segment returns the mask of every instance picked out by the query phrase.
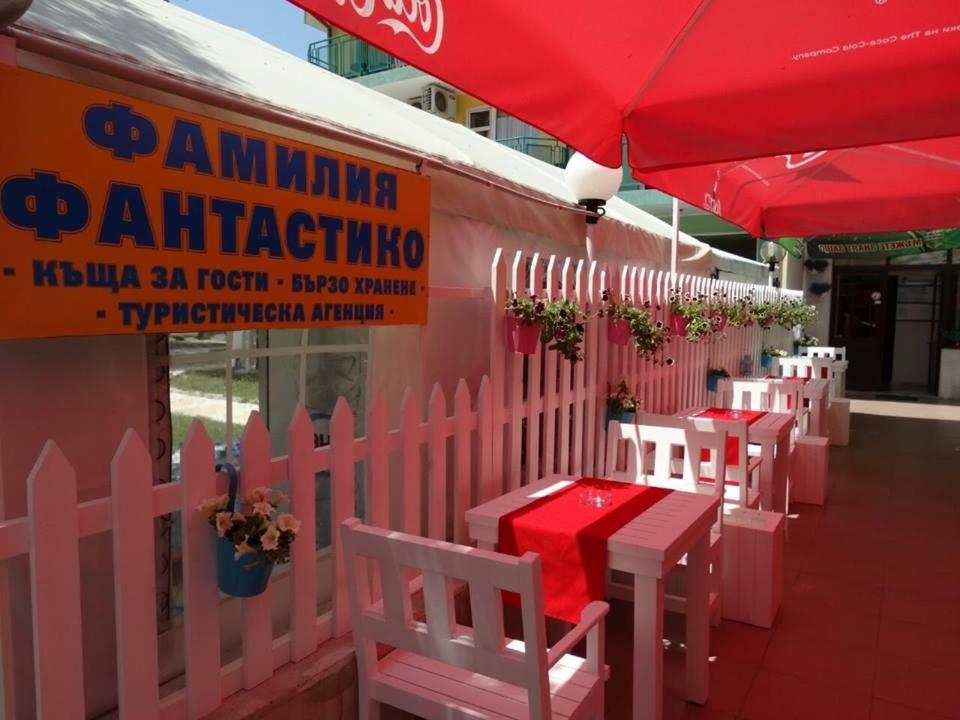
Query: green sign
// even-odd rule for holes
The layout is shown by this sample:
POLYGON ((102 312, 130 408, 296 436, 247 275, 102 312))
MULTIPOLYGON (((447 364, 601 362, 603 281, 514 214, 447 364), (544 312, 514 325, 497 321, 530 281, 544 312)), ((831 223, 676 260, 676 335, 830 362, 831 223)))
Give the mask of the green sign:
MULTIPOLYGON (((882 258, 917 254, 960 247, 960 229, 931 231, 877 234, 854 236, 822 236, 805 239, 805 245, 808 257, 832 259, 871 258, 882 258)), ((787 239, 795 243, 797 239, 787 239)))

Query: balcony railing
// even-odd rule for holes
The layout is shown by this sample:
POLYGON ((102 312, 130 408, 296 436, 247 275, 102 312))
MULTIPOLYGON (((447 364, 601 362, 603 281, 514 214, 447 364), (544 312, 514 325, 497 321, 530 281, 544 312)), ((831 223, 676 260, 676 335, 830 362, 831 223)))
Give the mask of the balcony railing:
POLYGON ((498 138, 497 142, 532 157, 558 167, 564 167, 572 153, 571 149, 559 140, 543 136, 518 136, 514 137, 498 138))
POLYGON ((311 43, 308 48, 308 61, 346 78, 355 78, 387 70, 405 66, 404 62, 358 39, 348 35, 340 35, 311 43))

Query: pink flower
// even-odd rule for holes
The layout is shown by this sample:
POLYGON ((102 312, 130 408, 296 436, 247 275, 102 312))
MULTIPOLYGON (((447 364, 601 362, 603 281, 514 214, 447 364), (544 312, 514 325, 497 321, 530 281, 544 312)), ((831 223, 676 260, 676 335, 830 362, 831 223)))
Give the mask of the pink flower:
POLYGON ((254 514, 260 515, 264 517, 269 517, 274 512, 275 508, 267 501, 259 501, 254 503, 252 509, 254 514))
POLYGON ((269 551, 277 549, 280 536, 277 526, 273 523, 270 523, 261 537, 261 545, 264 550, 269 551))
POLYGON ((283 513, 277 517, 277 527, 282 531, 288 531, 296 534, 298 531, 301 524, 301 521, 297 519, 291 513, 283 513))
POLYGON ((222 510, 226 507, 229 501, 229 497, 226 493, 217 497, 209 498, 201 502, 196 508, 199 511, 208 515, 222 510))
POLYGON ((252 491, 245 499, 248 504, 253 505, 256 503, 269 501, 272 493, 271 488, 264 486, 259 486, 252 491))
POLYGON ((227 531, 232 528, 233 522, 233 514, 228 512, 220 512, 216 514, 216 526, 219 537, 224 537, 227 531))
POLYGON ((277 506, 278 506, 287 502, 289 498, 281 491, 277 491, 273 497, 272 503, 277 506))
POLYGON ((235 545, 235 552, 234 557, 236 561, 243 555, 255 552, 253 547, 251 547, 247 542, 245 537, 241 542, 235 545))

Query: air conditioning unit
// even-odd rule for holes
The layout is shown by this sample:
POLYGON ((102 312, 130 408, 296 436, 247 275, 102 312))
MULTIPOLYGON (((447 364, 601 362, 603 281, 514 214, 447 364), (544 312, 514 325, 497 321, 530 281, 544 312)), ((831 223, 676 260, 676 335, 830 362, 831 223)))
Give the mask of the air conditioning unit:
POLYGON ((415 96, 417 97, 410 98, 406 100, 406 104, 407 104, 418 109, 423 109, 423 96, 415 96))
POLYGON ((432 114, 449 119, 454 117, 456 113, 456 94, 453 92, 439 85, 429 85, 423 89, 421 104, 423 110, 432 114))

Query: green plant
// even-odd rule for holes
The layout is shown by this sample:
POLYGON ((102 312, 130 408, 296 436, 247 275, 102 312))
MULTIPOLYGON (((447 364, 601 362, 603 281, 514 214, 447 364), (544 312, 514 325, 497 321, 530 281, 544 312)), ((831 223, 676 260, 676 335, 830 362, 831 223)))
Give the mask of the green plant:
POLYGON ((688 294, 681 294, 677 291, 672 291, 670 299, 671 314, 682 316, 686 322, 686 338, 689 342, 696 343, 706 338, 712 337, 715 327, 714 323, 708 313, 707 297, 703 294, 694 295, 688 294))
POLYGON ((568 299, 546 301, 542 315, 541 334, 542 341, 547 344, 548 349, 557 351, 572 363, 582 359, 582 343, 584 335, 586 317, 576 302, 568 299))
POLYGON ((751 317, 762 329, 768 329, 778 320, 779 305, 779 301, 763 301, 754 303, 750 306, 751 317))
POLYGON ((729 325, 735 327, 741 327, 747 324, 751 317, 751 299, 747 297, 736 300, 727 300, 727 295, 718 295, 714 301, 713 306, 714 311, 723 315, 726 319, 729 325))
POLYGON ((804 334, 798 342, 798 346, 817 346, 821 343, 818 338, 804 334))
POLYGON ((777 311, 777 322, 785 329, 789 330, 806 325, 813 321, 816 317, 817 311, 815 306, 806 304, 802 300, 794 298, 795 299, 780 299, 777 311))
POLYGON ((611 413, 619 415, 630 412, 636 412, 641 409, 642 404, 638 397, 631 392, 625 380, 621 380, 614 393, 608 383, 608 394, 606 400, 606 404, 608 409, 611 413))
MULTIPOLYGON (((602 294, 603 307, 597 313, 598 317, 607 317, 611 320, 623 320, 629 323, 634 345, 640 356, 659 364, 661 362, 656 357, 670 337, 669 329, 660 321, 655 321, 650 311, 651 305, 649 301, 645 302, 643 307, 638 307, 632 304, 628 295, 622 302, 615 299, 611 290, 605 290, 602 294)), ((662 362, 667 365, 673 365, 673 358, 666 358, 662 362)))
POLYGON ((769 347, 764 349, 763 353, 771 357, 787 357, 789 353, 785 350, 780 348, 769 347))
POLYGON ((726 378, 730 377, 730 373, 724 368, 720 367, 715 368, 711 366, 708 370, 708 375, 713 376, 726 378))
POLYGON ((520 296, 513 292, 504 305, 508 315, 518 319, 522 325, 532 325, 536 323, 542 322, 546 307, 546 303, 535 295, 531 296, 520 296))

